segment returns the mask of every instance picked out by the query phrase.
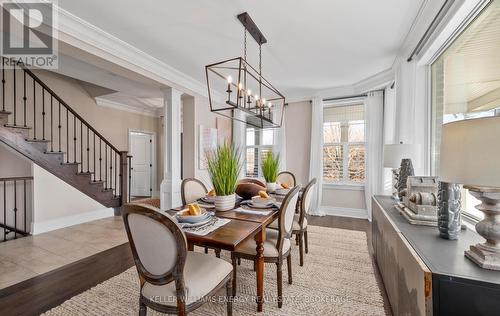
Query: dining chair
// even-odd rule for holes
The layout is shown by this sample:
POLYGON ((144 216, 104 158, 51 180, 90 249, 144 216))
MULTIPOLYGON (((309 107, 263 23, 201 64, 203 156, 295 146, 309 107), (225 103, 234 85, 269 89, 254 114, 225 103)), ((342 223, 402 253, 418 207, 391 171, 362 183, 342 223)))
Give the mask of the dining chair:
POLYGON ((281 184, 283 183, 287 184, 290 188, 295 186, 296 184, 296 179, 294 175, 294 174, 289 171, 283 171, 279 173, 278 173, 277 177, 276 182, 281 184))
MULTIPOLYGON (((299 263, 302 267, 304 263, 304 247, 306 255, 308 252, 308 241, 307 228, 308 224, 306 216, 309 213, 311 205, 311 201, 317 180, 318 179, 314 178, 303 188, 302 195, 298 203, 298 214, 295 214, 293 224, 292 235, 296 235, 296 240, 299 247, 299 263)), ((268 226, 271 229, 279 230, 279 224, 276 220, 268 226)))
POLYGON ((140 284, 139 315, 146 315, 147 307, 163 313, 185 315, 199 307, 222 288, 226 286, 227 315, 232 315, 232 268, 231 264, 221 259, 208 255, 187 250, 187 240, 185 235, 174 219, 166 213, 162 213, 150 206, 141 204, 126 204, 122 214, 133 257, 139 276, 140 284))
POLYGON ((181 197, 183 205, 187 205, 187 204, 196 202, 199 199, 205 196, 209 192, 203 182, 195 178, 188 178, 182 180, 181 187, 181 197))
MULTIPOLYGON (((197 202, 201 198, 207 195, 208 190, 203 182, 195 178, 187 178, 182 180, 181 187, 181 196, 182 204, 185 205, 197 202)), ((220 258, 221 249, 214 249, 217 257, 220 258)), ((205 253, 208 253, 208 247, 204 247, 205 253)))
MULTIPOLYGON (((281 308, 283 303, 282 296, 282 265, 285 257, 287 261, 288 273, 288 282, 292 285, 292 277, 291 246, 290 238, 292 233, 292 227, 296 204, 300 187, 294 186, 285 197, 280 207, 278 220, 279 224, 279 230, 274 230, 270 229, 266 230, 266 239, 264 242, 264 262, 271 263, 275 263, 277 267, 277 280, 278 302, 278 307, 281 308)), ((237 259, 244 259, 253 261, 255 268, 257 254, 254 239, 249 239, 236 248, 235 252, 232 252, 231 257, 233 268, 233 296, 237 295, 236 294, 237 259)))

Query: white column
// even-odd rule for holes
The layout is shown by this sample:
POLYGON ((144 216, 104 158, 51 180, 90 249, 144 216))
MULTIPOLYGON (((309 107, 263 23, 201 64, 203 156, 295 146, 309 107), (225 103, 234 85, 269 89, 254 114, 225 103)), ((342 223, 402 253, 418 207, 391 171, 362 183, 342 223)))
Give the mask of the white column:
POLYGON ((164 155, 164 177, 162 181, 160 191, 161 209, 164 210, 182 205, 180 191, 181 180, 180 176, 181 172, 181 148, 180 144, 181 136, 181 92, 172 88, 168 88, 163 91, 164 97, 164 146, 165 150, 164 155))

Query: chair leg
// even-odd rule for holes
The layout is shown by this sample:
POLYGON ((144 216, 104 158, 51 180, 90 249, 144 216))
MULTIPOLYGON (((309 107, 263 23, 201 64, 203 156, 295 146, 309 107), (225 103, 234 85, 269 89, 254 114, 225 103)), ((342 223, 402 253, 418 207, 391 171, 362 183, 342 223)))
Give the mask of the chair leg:
POLYGON ((299 243, 299 238, 300 238, 299 234, 296 234, 296 244, 298 247, 299 243))
POLYGON ((255 273, 257 269, 257 262, 255 259, 253 263, 253 269, 255 273))
POLYGON ((300 266, 303 266, 304 262, 303 244, 303 237, 302 233, 300 233, 296 235, 299 236, 299 262, 300 266))
POLYGON ((280 260, 277 264, 276 262, 277 268, 277 282, 278 298, 277 296, 278 303, 278 307, 281 308, 283 303, 282 298, 283 298, 282 293, 282 263, 280 260))
POLYGON ((233 267, 232 287, 232 297, 235 297, 236 295, 236 288, 237 282, 236 284, 237 274, 237 268, 236 261, 236 257, 232 252, 231 257, 231 259, 233 267))
POLYGON ((215 253, 217 258, 220 258, 221 250, 222 249, 215 249, 215 253))
POLYGON ((208 247, 204 247, 205 254, 208 254, 208 247))
POLYGON ((306 255, 308 252, 308 239, 307 230, 305 230, 303 234, 304 234, 305 250, 306 255))
POLYGON ((241 265, 241 258, 238 258, 237 263, 239 265, 241 265))
POLYGON ((145 304, 143 303, 141 299, 138 300, 140 300, 139 303, 139 316, 146 316, 147 314, 147 308, 145 304))
POLYGON ((233 281, 232 280, 228 280, 226 284, 226 290, 227 308, 227 314, 228 316, 232 316, 232 305, 234 289, 233 291, 232 286, 233 281))
POLYGON ((288 276, 288 283, 291 285, 293 281, 292 276, 292 264, 291 255, 291 251, 290 251, 288 256, 287 257, 288 276))

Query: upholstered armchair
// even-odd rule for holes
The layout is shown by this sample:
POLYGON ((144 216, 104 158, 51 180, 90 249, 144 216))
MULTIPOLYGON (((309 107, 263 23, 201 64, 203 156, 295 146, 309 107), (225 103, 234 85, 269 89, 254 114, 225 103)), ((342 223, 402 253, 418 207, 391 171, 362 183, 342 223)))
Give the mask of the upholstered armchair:
POLYGON ((136 267, 139 275, 140 284, 139 315, 146 315, 147 307, 163 313, 183 315, 194 310, 203 304, 206 298, 215 295, 221 288, 226 287, 227 293, 227 314, 232 316, 232 283, 231 279, 232 267, 228 262, 205 254, 192 252, 187 250, 187 241, 183 232, 174 219, 168 215, 160 212, 149 206, 138 204, 129 204, 124 206, 123 216, 124 222, 136 267))
MULTIPOLYGON (((292 234, 292 227, 294 219, 295 209, 300 188, 295 185, 285 197, 280 208, 278 220, 279 230, 268 229, 266 232, 266 239, 264 243, 264 262, 276 263, 277 269, 278 307, 282 308, 282 265, 284 260, 287 259, 288 273, 288 282, 292 285, 292 272, 291 255, 290 251, 291 245, 290 239, 292 234)), ((231 257, 233 266, 233 297, 236 293, 237 259, 244 259, 253 261, 255 266, 257 251, 253 240, 248 240, 243 243, 233 252, 231 257)))

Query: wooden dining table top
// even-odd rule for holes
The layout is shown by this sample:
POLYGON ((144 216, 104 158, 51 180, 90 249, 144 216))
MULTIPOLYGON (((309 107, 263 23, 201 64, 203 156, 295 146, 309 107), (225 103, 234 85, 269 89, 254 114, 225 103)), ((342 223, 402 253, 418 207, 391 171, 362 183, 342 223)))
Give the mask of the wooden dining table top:
MULTIPOLYGON (((231 220, 226 224, 218 228, 209 234, 202 236, 185 232, 188 242, 200 246, 207 246, 230 251, 234 251, 239 245, 249 238, 253 238, 258 232, 271 223, 278 217, 279 210, 275 209, 271 210, 268 214, 264 214, 256 212, 253 214, 245 212, 239 212, 236 210, 240 207, 237 205, 234 209, 222 212, 218 211, 215 212, 215 216, 222 218, 226 218, 231 220)), ((183 206, 167 211, 172 217, 177 212, 186 208, 186 206, 183 206)))

